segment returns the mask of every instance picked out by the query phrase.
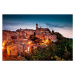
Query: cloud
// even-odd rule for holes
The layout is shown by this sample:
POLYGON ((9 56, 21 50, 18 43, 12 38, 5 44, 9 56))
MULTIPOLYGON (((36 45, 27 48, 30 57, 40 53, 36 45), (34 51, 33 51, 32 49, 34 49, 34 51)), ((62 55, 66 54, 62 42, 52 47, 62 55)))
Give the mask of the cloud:
POLYGON ((25 28, 29 29, 33 29, 37 28, 33 25, 20 24, 18 25, 3 25, 3 30, 9 30, 14 31, 21 28, 23 29, 27 29, 25 28))
POLYGON ((49 27, 53 27, 60 28, 65 27, 63 25, 55 24, 49 23, 47 23, 45 24, 49 27))
POLYGON ((47 28, 48 27, 52 27, 61 28, 68 27, 72 27, 72 24, 62 24, 64 25, 58 24, 46 23, 47 28))
POLYGON ((60 25, 58 24, 46 23, 46 25, 50 30, 54 30, 55 32, 59 32, 61 34, 65 37, 69 38, 73 38, 73 29, 72 24, 68 24, 60 25))
POLYGON ((72 27, 65 27, 63 28, 54 28, 55 31, 60 33, 65 37, 69 38, 73 38, 73 31, 72 27))
POLYGON ((25 28, 30 29, 35 29, 36 27, 37 26, 33 23, 30 23, 18 22, 7 21, 3 21, 3 30, 9 30, 14 31, 21 28, 23 29, 27 29, 25 28))
POLYGON ((3 24, 4 25, 19 25, 21 23, 13 22, 8 22, 4 21, 3 24))
MULTIPOLYGON (((61 33, 64 37, 73 38, 73 30, 71 25, 70 24, 68 25, 61 25, 57 24, 45 23, 40 23, 38 24, 40 28, 40 26, 43 28, 49 28, 51 30, 55 30, 53 31, 61 33)), ((10 22, 6 22, 4 23, 3 24, 3 29, 7 29, 13 31, 14 31, 21 28, 23 29, 27 29, 25 28, 30 29, 34 29, 35 31, 36 27, 36 23, 24 23, 10 22)))
POLYGON ((73 38, 73 29, 72 24, 66 24, 62 25, 56 24, 46 23, 46 25, 50 30, 54 30, 55 32, 59 32, 61 34, 65 37, 69 38, 73 38))

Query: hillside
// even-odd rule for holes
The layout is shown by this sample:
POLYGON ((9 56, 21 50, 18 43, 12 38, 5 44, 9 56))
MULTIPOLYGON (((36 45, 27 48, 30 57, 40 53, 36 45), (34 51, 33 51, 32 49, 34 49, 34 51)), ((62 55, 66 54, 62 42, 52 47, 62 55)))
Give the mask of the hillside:
POLYGON ((49 43, 46 47, 42 48, 41 46, 37 47, 39 48, 33 49, 32 50, 30 53, 26 53, 25 57, 24 55, 25 59, 30 60, 52 60, 52 61, 56 60, 60 61, 59 60, 61 61, 62 60, 66 61, 64 60, 68 60, 72 61, 73 59, 73 39, 66 38, 61 35, 61 34, 57 32, 53 32, 55 33, 51 33, 57 35, 58 42, 57 40, 57 42, 53 42, 49 41, 49 43))

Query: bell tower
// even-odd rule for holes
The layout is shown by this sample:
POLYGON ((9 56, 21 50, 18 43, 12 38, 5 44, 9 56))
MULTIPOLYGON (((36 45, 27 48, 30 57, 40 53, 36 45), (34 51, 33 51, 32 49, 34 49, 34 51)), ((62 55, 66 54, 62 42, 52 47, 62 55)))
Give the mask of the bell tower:
POLYGON ((38 24, 36 22, 36 35, 38 31, 38 24))
POLYGON ((36 22, 36 31, 38 28, 38 24, 36 22))

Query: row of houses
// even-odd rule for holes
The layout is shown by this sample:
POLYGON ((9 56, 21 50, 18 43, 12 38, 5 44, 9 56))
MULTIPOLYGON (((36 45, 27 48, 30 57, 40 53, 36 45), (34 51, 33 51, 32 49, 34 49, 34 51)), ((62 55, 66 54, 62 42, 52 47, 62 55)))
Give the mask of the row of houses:
POLYGON ((37 37, 41 39, 49 39, 54 42, 58 41, 57 40, 57 36, 53 34, 51 34, 51 31, 47 28, 40 28, 42 27, 38 28, 38 24, 36 24, 36 30, 30 29, 20 29, 22 28, 15 30, 17 31, 3 30, 3 38, 2 36, 3 42, 5 42, 3 41, 10 42, 12 41, 12 43, 8 45, 7 45, 6 49, 7 47, 7 55, 12 56, 14 56, 15 54, 15 56, 23 54, 24 52, 28 52, 31 51, 31 47, 36 48, 37 48, 38 45, 34 44, 29 44, 35 41, 33 41, 29 40, 30 35, 34 35, 35 32, 36 36, 37 37))
POLYGON ((5 44, 7 44, 5 49, 4 52, 6 50, 8 56, 12 56, 25 55, 26 51, 27 53, 32 51, 31 50, 33 47, 34 49, 37 48, 37 45, 32 43, 33 41, 32 40, 24 39, 19 40, 15 39, 17 40, 5 42, 5 44))
POLYGON ((51 31, 47 28, 40 28, 42 27, 38 28, 38 24, 36 24, 36 30, 30 29, 20 29, 22 28, 15 30, 17 31, 9 31, 7 30, 3 31, 3 40, 11 40, 12 38, 21 39, 25 39, 25 38, 29 39, 30 35, 34 35, 34 33, 37 35, 35 36, 41 39, 49 39, 54 42, 58 41, 57 40, 57 36, 55 34, 51 34, 51 31))
POLYGON ((30 29, 20 29, 22 28, 15 30, 21 33, 19 34, 22 35, 23 35, 27 38, 29 38, 30 35, 34 35, 35 32, 36 36, 37 37, 41 39, 49 39, 54 42, 58 41, 57 40, 57 36, 55 34, 51 34, 51 31, 47 28, 40 28, 42 27, 38 28, 38 24, 36 24, 36 30, 30 29))

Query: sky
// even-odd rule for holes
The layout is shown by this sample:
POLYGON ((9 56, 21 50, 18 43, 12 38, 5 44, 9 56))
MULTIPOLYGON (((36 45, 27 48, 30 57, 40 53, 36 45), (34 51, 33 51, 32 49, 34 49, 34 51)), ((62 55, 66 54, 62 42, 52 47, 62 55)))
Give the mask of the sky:
POLYGON ((58 14, 60 15, 54 14, 56 15, 52 14, 39 14, 41 15, 37 14, 34 15, 30 14, 25 14, 27 15, 23 14, 22 15, 20 14, 16 15, 18 14, 13 15, 3 14, 2 19, 3 17, 2 25, 3 23, 2 28, 4 30, 9 30, 14 31, 21 28, 23 29, 27 29, 25 28, 30 29, 34 29, 35 31, 36 27, 36 23, 37 23, 39 28, 41 26, 43 28, 48 28, 52 31, 53 29, 56 33, 57 32, 61 33, 64 37, 71 38, 73 38, 73 15, 71 14, 58 14))

